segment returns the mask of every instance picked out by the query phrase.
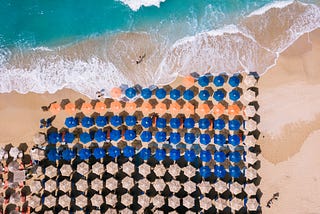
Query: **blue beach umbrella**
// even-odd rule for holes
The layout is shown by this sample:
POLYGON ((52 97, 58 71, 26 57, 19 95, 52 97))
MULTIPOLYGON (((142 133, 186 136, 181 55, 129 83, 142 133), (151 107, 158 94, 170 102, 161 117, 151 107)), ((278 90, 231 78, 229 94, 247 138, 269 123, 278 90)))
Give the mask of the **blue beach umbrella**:
POLYGON ((178 129, 179 128, 181 124, 180 123, 180 119, 178 118, 173 118, 170 120, 170 124, 171 128, 176 129, 178 129))
POLYGON ((159 131, 158 133, 157 131, 155 137, 157 142, 164 142, 166 139, 166 132, 159 131))
POLYGON ((117 158, 120 154, 120 149, 119 148, 115 146, 110 146, 112 147, 109 147, 108 151, 108 155, 114 158, 117 158))
POLYGON ((223 86, 224 82, 225 82, 223 77, 221 76, 216 76, 213 81, 213 82, 216 87, 220 87, 223 86))
POLYGON ((156 127, 159 128, 165 128, 166 126, 166 119, 164 118, 157 118, 156 123, 156 127))
POLYGON ((178 160, 180 157, 180 150, 178 149, 171 149, 170 154, 170 158, 174 161, 178 160))
POLYGON ((102 142, 107 140, 106 135, 106 133, 101 130, 103 129, 101 129, 97 130, 97 131, 94 135, 94 139, 98 142, 102 142))
POLYGON ((235 101, 239 100, 240 96, 240 92, 239 91, 234 89, 235 90, 232 90, 229 94, 229 99, 233 101, 235 101))
POLYGON ((158 99, 164 99, 166 97, 166 93, 165 89, 161 88, 159 89, 157 89, 155 94, 158 99))
POLYGON ((209 162, 212 158, 210 151, 206 150, 202 150, 200 153, 200 159, 204 162, 209 162))
POLYGON ((119 130, 111 130, 110 135, 110 140, 114 141, 118 141, 121 137, 121 131, 119 130))
POLYGON ((220 119, 215 120, 214 123, 214 129, 220 130, 224 129, 225 125, 225 124, 224 120, 219 118, 220 119))
POLYGON ((205 118, 203 118, 199 120, 198 125, 199 123, 199 128, 202 129, 208 129, 210 125, 210 123, 209 119, 205 118))
POLYGON ((63 151, 62 154, 62 158, 65 160, 69 161, 74 158, 75 158, 75 154, 72 150, 68 149, 67 149, 63 151))
POLYGON ((151 154, 151 150, 148 148, 143 148, 139 153, 139 157, 144 160, 148 160, 150 158, 151 154))
POLYGON ((67 143, 72 143, 73 142, 75 138, 74 134, 67 132, 69 133, 66 133, 64 137, 64 141, 67 143))
POLYGON ((234 120, 230 120, 229 123, 229 130, 236 131, 234 130, 239 130, 241 125, 240 121, 235 119, 234 120))
POLYGON ((103 127, 107 125, 107 118, 104 116, 98 116, 96 119, 96 125, 99 127, 103 127))
POLYGON ((152 119, 149 117, 145 117, 141 120, 141 124, 144 128, 148 128, 152 126, 152 119))
POLYGON ((224 178, 226 175, 226 171, 224 167, 225 166, 219 166, 215 165, 214 168, 214 173, 216 177, 220 178, 224 178))
POLYGON ((186 90, 183 94, 184 99, 188 101, 192 100, 194 97, 194 92, 191 90, 186 90))
POLYGON ((166 155, 166 153, 164 149, 157 149, 155 153, 155 156, 154 156, 157 161, 161 161, 165 159, 166 155))
POLYGON ((233 76, 231 77, 230 77, 228 82, 230 86, 235 87, 236 87, 240 84, 240 80, 238 76, 233 76))
POLYGON ((222 134, 215 134, 214 137, 214 144, 216 144, 222 146, 226 143, 226 137, 222 134))
POLYGON ((184 127, 188 129, 194 128, 195 124, 195 122, 193 118, 186 118, 184 121, 184 127))
POLYGON ((136 117, 134 116, 129 115, 129 117, 128 115, 125 119, 125 122, 127 126, 132 126, 136 125, 137 121, 136 117))
POLYGON ((91 141, 92 140, 90 134, 86 132, 82 133, 80 135, 80 141, 85 144, 91 141))
POLYGON ((224 99, 225 95, 224 91, 220 89, 218 91, 217 89, 214 93, 213 98, 218 102, 222 101, 224 99))
POLYGON ((221 163, 225 161, 226 160, 226 156, 224 152, 215 152, 214 155, 214 160, 217 162, 221 163))
POLYGON ((170 98, 173 100, 178 100, 181 96, 181 94, 179 90, 178 89, 174 89, 170 91, 170 98))
POLYGON ((99 147, 97 148, 95 148, 93 154, 96 159, 104 158, 106 155, 106 153, 104 149, 99 147))
POLYGON ((201 166, 199 170, 200 174, 203 178, 207 178, 211 176, 211 170, 209 166, 201 166))
POLYGON ((229 135, 228 140, 229 144, 234 145, 232 146, 236 146, 240 144, 240 137, 237 135, 229 135))
POLYGON ((121 117, 116 115, 114 116, 112 116, 110 120, 111 125, 116 127, 121 125, 122 123, 123 122, 121 117))
POLYGON ((209 134, 200 134, 200 143, 204 145, 208 145, 210 143, 211 139, 209 134))
POLYGON ((128 87, 125 91, 125 95, 130 99, 134 98, 135 97, 137 93, 135 89, 131 87, 129 89, 128 87))
POLYGON ((124 135, 125 139, 125 140, 130 141, 134 140, 136 137, 136 132, 133 130, 126 130, 124 135))
POLYGON ((135 151, 134 147, 130 146, 125 146, 127 147, 124 147, 123 151, 123 155, 128 158, 130 158, 134 156, 135 152, 135 151))
POLYGON ((77 126, 78 125, 78 121, 77 118, 71 117, 69 117, 65 119, 65 124, 68 128, 72 128, 77 126))
POLYGON ((140 135, 141 141, 143 142, 147 142, 151 141, 152 137, 152 133, 148 131, 143 131, 140 135))
POLYGON ((60 142, 62 141, 61 136, 61 135, 55 132, 51 133, 48 135, 48 143, 51 144, 57 144, 55 143, 60 142))
POLYGON ((241 156, 239 152, 235 151, 236 152, 231 152, 229 155, 229 160, 232 162, 237 163, 241 160, 241 156))
POLYGON ((209 99, 210 95, 208 91, 206 90, 202 90, 198 93, 200 94, 198 95, 200 100, 205 101, 209 99))
POLYGON ((148 88, 144 88, 143 90, 142 88, 141 95, 143 98, 144 99, 149 99, 152 95, 152 91, 148 88))
POLYGON ((88 117, 83 117, 81 122, 82 126, 86 128, 91 128, 89 127, 93 126, 94 122, 92 118, 88 117))
POLYGON ((174 144, 176 144, 180 142, 181 140, 180 134, 178 133, 173 132, 171 133, 170 134, 170 142, 174 144))
POLYGON ((230 166, 229 169, 229 173, 231 177, 235 178, 239 178, 241 174, 241 170, 240 170, 239 166, 230 166))
POLYGON ((90 158, 91 154, 90 150, 85 148, 81 149, 80 149, 78 153, 78 157, 79 156, 81 160, 85 160, 90 158))
POLYGON ((56 149, 50 149, 48 153, 47 152, 47 157, 49 161, 56 161, 60 159, 60 156, 56 149))
POLYGON ((193 162, 195 160, 196 156, 195 152, 193 151, 195 150, 186 150, 184 156, 185 160, 189 162, 193 162))
POLYGON ((186 143, 189 144, 193 144, 195 141, 195 135, 192 133, 185 133, 185 134, 184 138, 186 143))
POLYGON ((207 86, 209 83, 209 78, 206 76, 202 76, 198 78, 198 84, 203 87, 207 86))

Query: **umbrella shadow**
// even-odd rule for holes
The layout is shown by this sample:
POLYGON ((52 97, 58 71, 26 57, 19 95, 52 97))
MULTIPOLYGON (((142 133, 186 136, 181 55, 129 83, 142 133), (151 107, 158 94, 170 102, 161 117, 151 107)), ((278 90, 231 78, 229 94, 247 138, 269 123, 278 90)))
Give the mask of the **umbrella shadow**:
POLYGON ((139 98, 135 100, 134 103, 136 104, 137 108, 141 107, 144 101, 142 98, 139 98))
POLYGON ((20 143, 18 147, 19 150, 23 152, 26 152, 28 148, 28 147, 27 143, 20 143))
POLYGON ((251 91, 255 92, 255 96, 258 96, 259 94, 259 89, 256 87, 251 87, 246 90, 253 90, 251 91))
POLYGON ((78 124, 79 124, 81 120, 85 117, 86 117, 84 113, 82 112, 78 112, 77 114, 76 112, 75 118, 79 119, 78 120, 78 124))
POLYGON ((65 107, 69 102, 70 104, 70 100, 68 99, 62 99, 60 103, 61 108, 64 109, 65 109, 65 107))
POLYGON ((47 131, 47 135, 51 134, 52 133, 58 133, 58 129, 57 128, 52 126, 53 127, 50 127, 47 131))
POLYGON ((84 102, 85 104, 85 100, 84 100, 81 98, 80 98, 76 100, 75 103, 76 109, 81 110, 81 108, 83 104, 84 102))

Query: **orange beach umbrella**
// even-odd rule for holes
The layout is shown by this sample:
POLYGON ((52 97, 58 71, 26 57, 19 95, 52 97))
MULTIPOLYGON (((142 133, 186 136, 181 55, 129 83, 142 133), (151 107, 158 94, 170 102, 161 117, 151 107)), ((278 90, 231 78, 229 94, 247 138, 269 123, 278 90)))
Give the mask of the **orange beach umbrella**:
POLYGON ((174 102, 170 104, 170 109, 169 107, 170 112, 172 115, 176 115, 180 113, 181 107, 177 102, 174 102))
POLYGON ((86 102, 82 104, 81 110, 83 113, 88 115, 89 114, 90 114, 93 108, 91 104, 86 102))
POLYGON ((184 104, 182 111, 185 115, 190 116, 188 115, 194 114, 194 105, 191 104, 191 103, 188 103, 184 104))
POLYGON ((130 114, 132 114, 136 111, 136 107, 137 107, 135 103, 133 102, 127 102, 125 106, 126 111, 130 114))
POLYGON ((228 109, 228 114, 231 115, 238 115, 240 111, 240 109, 238 105, 234 104, 233 104, 229 106, 228 109))
POLYGON ((54 103, 50 105, 49 111, 53 114, 55 115, 59 113, 61 109, 60 104, 56 103, 54 103))
POLYGON ((143 113, 146 114, 146 115, 151 113, 153 108, 151 104, 148 102, 144 102, 141 106, 140 108, 143 113))
POLYGON ((213 113, 217 116, 219 116, 223 114, 225 110, 225 107, 220 103, 219 103, 213 107, 213 113))
POLYGON ((113 87, 115 88, 112 88, 110 92, 110 96, 115 99, 119 98, 120 96, 121 98, 122 93, 121 89, 117 87, 113 87))
POLYGON ((162 103, 158 103, 156 106, 155 111, 157 113, 160 115, 162 115, 166 113, 167 109, 166 104, 162 103))
POLYGON ((209 106, 207 104, 203 103, 204 104, 200 104, 197 109, 196 111, 198 115, 203 116, 207 114, 209 114, 210 110, 209 106))
POLYGON ((105 112, 106 112, 106 104, 100 101, 96 103, 95 107, 95 111, 101 114, 105 112))
POLYGON ((110 106, 111 110, 115 113, 120 113, 122 110, 122 104, 118 101, 113 101, 110 106))
POLYGON ((65 106, 65 110, 68 114, 72 115, 76 112, 76 108, 75 104, 70 102, 71 103, 69 103, 65 106))

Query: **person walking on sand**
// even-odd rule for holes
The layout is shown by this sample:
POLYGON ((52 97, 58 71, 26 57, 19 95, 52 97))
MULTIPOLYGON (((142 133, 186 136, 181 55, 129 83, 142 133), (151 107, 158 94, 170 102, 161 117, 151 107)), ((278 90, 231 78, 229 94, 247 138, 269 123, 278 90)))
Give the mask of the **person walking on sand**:
POLYGON ((138 58, 138 60, 136 60, 136 64, 138 64, 142 62, 143 58, 145 58, 146 54, 144 53, 141 57, 141 54, 138 58))

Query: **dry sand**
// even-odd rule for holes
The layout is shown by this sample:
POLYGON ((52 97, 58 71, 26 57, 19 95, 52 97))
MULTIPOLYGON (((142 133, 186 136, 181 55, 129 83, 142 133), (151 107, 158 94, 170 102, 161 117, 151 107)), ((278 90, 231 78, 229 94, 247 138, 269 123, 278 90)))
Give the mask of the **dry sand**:
MULTIPOLYGON (((264 213, 320 213, 320 159, 318 155, 320 134, 320 61, 320 29, 302 37, 286 51, 282 53, 276 65, 259 80, 259 98, 261 122, 259 126, 261 133, 259 142, 262 152, 259 157, 261 161, 261 168, 259 173, 262 178, 260 188, 263 195, 261 199, 264 213), (276 192, 280 193, 279 200, 274 202, 271 208, 265 208, 266 202, 276 192)), ((23 142, 32 143, 32 137, 39 129, 39 119, 50 117, 50 114, 42 112, 40 107, 54 101, 60 101, 66 97, 73 101, 85 97, 71 90, 64 89, 54 94, 37 94, 31 93, 24 95, 15 93, 5 94, 0 94, 0 114, 2 121, 0 125, 0 145, 11 143, 17 145, 23 142)), ((54 121, 60 123, 63 121, 54 121)))

